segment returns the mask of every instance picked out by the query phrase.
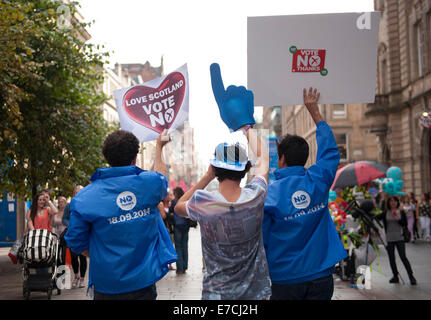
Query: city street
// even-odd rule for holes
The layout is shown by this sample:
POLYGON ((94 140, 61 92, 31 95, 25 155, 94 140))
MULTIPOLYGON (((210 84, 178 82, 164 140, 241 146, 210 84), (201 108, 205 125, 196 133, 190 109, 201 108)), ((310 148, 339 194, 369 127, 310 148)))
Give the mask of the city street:
MULTIPOLYGON (((387 255, 383 247, 380 248, 380 254, 372 266, 372 289, 368 290, 351 287, 349 282, 341 280, 335 277, 335 289, 332 300, 431 300, 431 280, 429 273, 431 262, 431 243, 419 241, 414 244, 407 244, 407 256, 411 263, 418 282, 418 286, 411 286, 406 272, 398 256, 397 261, 398 270, 406 283, 390 284, 389 280, 392 276, 387 255), (380 265, 381 273, 379 271, 378 264, 380 265)), ((158 300, 201 300, 201 295, 203 274, 200 235, 199 228, 191 228, 189 235, 189 268, 185 275, 178 275, 172 270, 161 280, 157 284, 158 300)), ((22 289, 21 265, 13 265, 7 255, 10 248, 0 248, 0 300, 23 300, 22 289)), ((53 294, 52 300, 87 300, 85 287, 61 291, 61 295, 53 294)), ((31 293, 31 300, 47 300, 46 293, 31 293)))

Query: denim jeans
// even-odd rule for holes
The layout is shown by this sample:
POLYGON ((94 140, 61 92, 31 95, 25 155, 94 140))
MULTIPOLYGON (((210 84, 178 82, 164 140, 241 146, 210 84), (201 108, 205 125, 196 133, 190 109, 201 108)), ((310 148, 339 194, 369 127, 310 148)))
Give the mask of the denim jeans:
POLYGON ((333 276, 329 275, 318 279, 307 282, 295 284, 272 284, 272 293, 271 300, 331 300, 333 294, 334 288, 333 276))
POLYGON ((150 286, 139 290, 130 292, 118 294, 107 294, 101 293, 94 291, 94 300, 156 300, 157 294, 157 292, 155 284, 154 284, 150 286))
POLYGON ((177 267, 177 271, 183 271, 188 269, 188 234, 189 230, 187 227, 186 231, 180 228, 176 227, 174 230, 174 239, 175 249, 177 253, 178 257, 176 265, 177 267))

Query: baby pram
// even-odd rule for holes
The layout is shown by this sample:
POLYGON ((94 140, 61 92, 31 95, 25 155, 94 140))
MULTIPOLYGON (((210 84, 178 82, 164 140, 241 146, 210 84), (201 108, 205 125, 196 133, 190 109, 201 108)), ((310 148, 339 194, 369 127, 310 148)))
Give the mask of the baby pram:
POLYGON ((61 294, 61 290, 56 286, 57 274, 57 270, 59 255, 59 244, 58 237, 53 233, 48 230, 40 229, 29 231, 24 240, 22 253, 23 261, 23 295, 27 301, 30 297, 31 292, 46 292, 50 301, 53 289, 57 289, 57 295, 61 294), (33 268, 36 273, 30 272, 33 268))

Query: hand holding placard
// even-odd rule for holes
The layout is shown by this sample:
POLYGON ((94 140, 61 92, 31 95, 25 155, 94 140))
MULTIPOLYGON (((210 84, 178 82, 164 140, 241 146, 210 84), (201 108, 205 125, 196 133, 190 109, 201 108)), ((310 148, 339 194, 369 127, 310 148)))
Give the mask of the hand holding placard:
POLYGON ((231 85, 225 91, 222 79, 219 65, 216 62, 210 65, 211 82, 214 96, 219 108, 220 115, 223 121, 231 131, 235 131, 248 124, 251 125, 255 124, 254 115, 254 99, 253 92, 242 86, 238 86, 231 85))

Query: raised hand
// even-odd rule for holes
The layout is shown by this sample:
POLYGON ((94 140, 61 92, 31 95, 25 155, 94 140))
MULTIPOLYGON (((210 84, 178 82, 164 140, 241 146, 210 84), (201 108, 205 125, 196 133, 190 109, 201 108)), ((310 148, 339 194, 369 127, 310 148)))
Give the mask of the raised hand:
POLYGON ((312 117, 316 124, 324 119, 321 116, 317 102, 320 96, 320 92, 317 92, 317 89, 313 89, 311 86, 308 91, 304 88, 303 90, 303 94, 304 104, 312 117))
POLYGON ((222 79, 219 65, 216 62, 210 65, 211 82, 214 96, 219 108, 220 115, 223 121, 231 131, 235 131, 248 124, 252 125, 255 124, 254 113, 254 97, 252 91, 248 90, 242 86, 239 87, 232 85, 225 90, 222 79))
POLYGON ((303 95, 304 101, 305 106, 309 109, 311 107, 316 106, 317 108, 317 102, 320 96, 320 92, 317 92, 317 89, 314 89, 314 92, 312 87, 310 87, 307 95, 307 91, 304 87, 303 91, 303 95))

